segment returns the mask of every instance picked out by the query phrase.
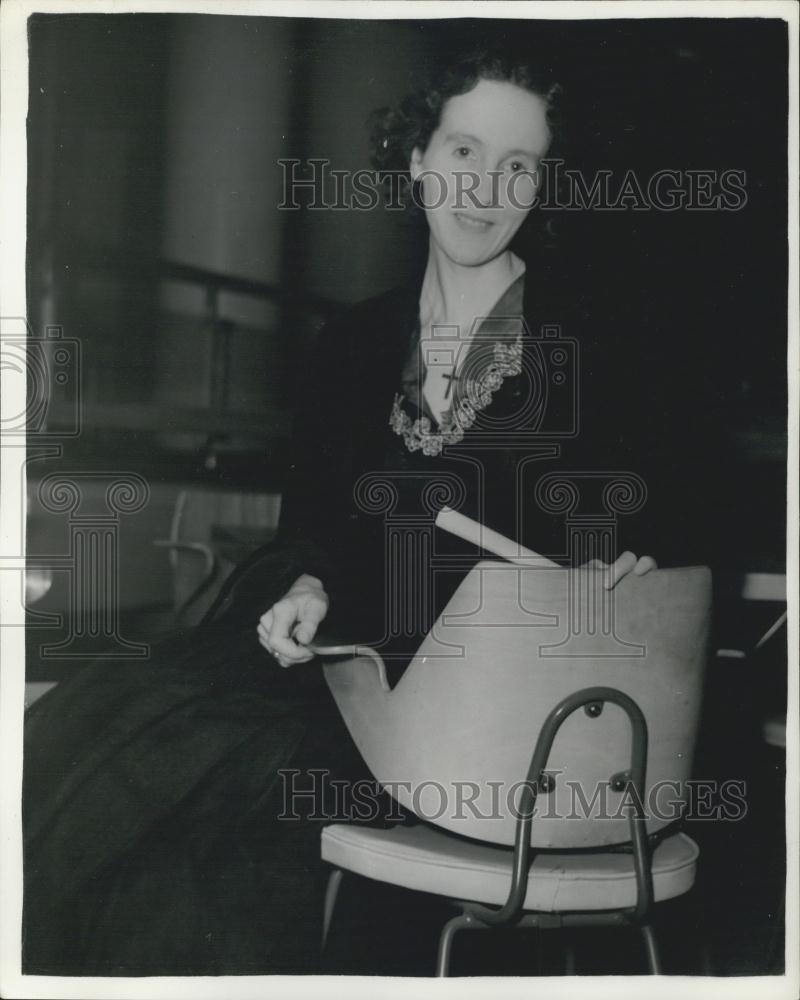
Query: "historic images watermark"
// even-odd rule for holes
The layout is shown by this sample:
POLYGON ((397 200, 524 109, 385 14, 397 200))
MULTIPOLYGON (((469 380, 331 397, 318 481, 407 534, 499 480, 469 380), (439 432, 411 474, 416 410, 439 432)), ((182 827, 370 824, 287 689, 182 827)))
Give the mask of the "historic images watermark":
MULTIPOLYGON (((469 328, 437 326, 420 333, 416 384, 423 386, 428 372, 439 369, 451 382, 451 407, 438 429, 413 406, 409 412, 403 395, 396 395, 388 423, 410 451, 427 455, 450 454, 450 446, 459 445, 460 470, 427 472, 388 468, 362 474, 353 487, 355 517, 382 520, 386 553, 383 633, 368 644, 388 659, 405 657, 394 642, 430 634, 443 656, 464 656, 464 649, 438 633, 435 610, 437 587, 454 568, 454 556, 439 552, 436 516, 445 508, 459 511, 469 497, 473 510, 486 511, 494 484, 490 461, 499 454, 515 466, 509 478, 515 511, 513 537, 508 540, 505 570, 520 577, 501 614, 486 621, 483 607, 476 608, 473 624, 488 628, 542 625, 540 611, 526 605, 524 573, 547 566, 585 567, 585 572, 571 574, 565 613, 546 640, 537 640, 541 657, 645 656, 645 647, 617 634, 614 592, 601 587, 604 568, 617 558, 617 522, 643 508, 649 491, 641 476, 629 470, 608 470, 543 472, 542 462, 561 457, 563 443, 580 435, 580 347, 578 339, 565 335, 560 324, 550 322, 532 330, 523 316, 495 314, 476 318, 469 328), (564 522, 564 541, 560 549, 521 566, 511 550, 531 534, 542 516, 564 522), (490 404, 510 376, 511 388, 499 413, 490 404)), ((476 536, 468 540, 492 553, 485 526, 475 524, 476 536)), ((496 570, 479 570, 488 589, 496 582, 496 570)))
POLYGON ((741 211, 748 203, 746 170, 736 168, 676 169, 668 166, 645 175, 631 168, 621 175, 610 169, 599 169, 590 175, 565 165, 564 159, 543 159, 536 171, 489 170, 483 173, 461 169, 446 176, 427 169, 412 182, 407 171, 346 170, 333 168, 329 159, 317 157, 304 160, 288 158, 277 160, 282 173, 282 198, 277 207, 282 210, 372 211, 381 207, 399 211, 412 204, 421 209, 447 208, 457 211, 509 208, 525 211, 535 208, 547 211, 741 211), (428 200, 423 203, 421 182, 425 178, 428 200))
MULTIPOLYGON (((531 783, 523 780, 513 782, 489 780, 481 784, 467 780, 444 783, 433 779, 418 782, 335 779, 325 768, 300 769, 288 768, 277 771, 281 778, 282 806, 279 819, 289 821, 304 819, 333 822, 367 822, 377 820, 400 823, 408 816, 397 802, 399 795, 419 818, 428 821, 496 820, 519 815, 522 792, 531 783)), ((677 821, 740 821, 748 812, 746 781, 739 779, 720 781, 695 779, 658 781, 649 786, 640 799, 631 783, 619 791, 611 781, 598 782, 590 788, 573 778, 563 781, 568 794, 559 798, 549 794, 560 779, 558 771, 548 771, 538 787, 532 814, 546 820, 624 820, 632 808, 646 819, 669 823, 677 821)))
POLYGON ((459 626, 513 630, 536 628, 514 640, 528 643, 541 659, 645 657, 646 647, 620 631, 614 588, 607 588, 607 567, 616 560, 619 519, 643 508, 648 493, 644 479, 630 471, 569 471, 539 474, 533 487, 530 482, 540 456, 524 453, 517 457, 517 520, 523 538, 529 521, 542 512, 564 520, 564 548, 541 559, 513 554, 514 540, 504 539, 510 547, 504 559, 493 558, 489 530, 475 521, 475 545, 489 551, 486 564, 462 563, 437 545, 437 515, 444 509, 459 509, 468 494, 482 498, 491 487, 485 463, 475 455, 470 477, 441 472, 431 475, 404 470, 367 473, 355 483, 354 500, 361 517, 382 519, 385 551, 383 634, 366 643, 386 659, 405 659, 408 651, 396 650, 396 641, 429 634, 429 656, 464 657, 466 649, 454 641, 447 612, 436 622, 436 586, 459 566, 477 576, 476 587, 482 597, 468 615, 458 615, 459 626), (556 558, 568 576, 562 614, 554 615, 550 605, 546 614, 529 592, 535 581, 527 575, 552 574, 556 558), (496 592, 507 596, 500 606, 485 599, 496 592))
POLYGON ((6 410, 0 430, 3 447, 26 446, 19 487, 19 551, 0 552, 0 570, 13 573, 19 578, 19 604, 14 612, 4 617, 3 626, 24 627, 31 625, 59 634, 58 641, 41 643, 37 651, 41 659, 84 659, 96 653, 110 659, 147 658, 150 645, 129 641, 122 636, 120 617, 120 530, 122 517, 140 512, 150 500, 150 484, 138 473, 110 470, 66 470, 42 474, 37 463, 63 459, 66 445, 81 435, 84 429, 81 384, 82 344, 75 338, 66 337, 61 326, 47 325, 43 336, 37 336, 24 317, 0 317, 0 365, 9 379, 21 386, 20 405, 6 410), (67 537, 59 550, 29 551, 22 550, 26 522, 33 516, 42 520, 55 517, 67 519, 56 534, 67 537), (47 594, 56 574, 66 581, 64 609, 56 613, 42 613, 33 606, 47 594))
POLYGON ((36 337, 25 319, 20 317, 1 317, 0 322, 0 364, 9 377, 16 377, 26 388, 20 396, 21 405, 14 409, 9 408, 0 421, 0 434, 5 445, 33 438, 33 443, 44 440, 57 444, 63 440, 79 436, 81 432, 81 344, 77 339, 65 337, 63 327, 52 325, 46 327, 44 337, 36 337), (57 400, 59 407, 58 430, 51 429, 51 412, 57 400))

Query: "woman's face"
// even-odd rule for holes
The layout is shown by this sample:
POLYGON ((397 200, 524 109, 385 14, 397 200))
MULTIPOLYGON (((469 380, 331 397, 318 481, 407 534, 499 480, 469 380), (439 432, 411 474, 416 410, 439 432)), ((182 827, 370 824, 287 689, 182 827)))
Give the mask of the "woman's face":
POLYGON ((546 106, 543 99, 511 83, 481 80, 470 92, 450 98, 445 104, 439 126, 432 136, 424 152, 418 148, 413 151, 410 167, 412 179, 421 179, 423 200, 432 239, 441 251, 454 262, 465 266, 479 266, 495 258, 505 250, 528 214, 536 189, 535 172, 549 145, 550 133, 546 118, 546 106))

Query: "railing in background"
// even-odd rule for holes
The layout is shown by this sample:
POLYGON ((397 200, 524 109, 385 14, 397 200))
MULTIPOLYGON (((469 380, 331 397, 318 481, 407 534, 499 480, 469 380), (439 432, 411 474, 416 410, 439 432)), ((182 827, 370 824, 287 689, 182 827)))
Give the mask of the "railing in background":
MULTIPOLYGON (((205 385, 198 387, 197 395, 206 397, 207 405, 186 405, 152 397, 130 402, 111 401, 100 398, 98 377, 85 378, 80 406, 83 434, 95 431, 170 432, 204 432, 209 443, 229 435, 242 435, 255 441, 267 439, 274 441, 288 438, 291 424, 290 409, 262 405, 242 410, 230 405, 237 391, 233 369, 234 340, 238 333, 277 338, 281 330, 316 327, 343 310, 344 304, 320 297, 295 295, 274 284, 229 275, 173 261, 110 260, 106 254, 74 263, 74 273, 110 274, 123 265, 126 281, 137 280, 155 290, 171 282, 199 290, 204 304, 202 314, 185 315, 184 319, 210 332, 210 364, 205 385), (272 328, 254 329, 225 314, 221 300, 225 294, 244 297, 275 308, 279 318, 272 328)), ((62 387, 52 381, 52 396, 47 413, 47 430, 55 434, 75 419, 75 402, 62 387)), ((162 311, 153 337, 164 337, 170 322, 168 315, 162 311)), ((285 370, 263 374, 280 383, 292 374, 287 363, 285 370)), ((93 363, 91 344, 82 353, 82 363, 89 372, 93 363)), ((186 365, 191 367, 194 361, 187 350, 186 365)))

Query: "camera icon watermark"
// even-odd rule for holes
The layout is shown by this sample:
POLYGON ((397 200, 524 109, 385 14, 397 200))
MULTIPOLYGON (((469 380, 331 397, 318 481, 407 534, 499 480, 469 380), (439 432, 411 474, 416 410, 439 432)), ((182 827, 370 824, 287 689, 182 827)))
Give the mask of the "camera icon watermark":
POLYGON ((533 333, 523 317, 494 315, 476 319, 469 332, 453 326, 435 325, 420 337, 418 384, 433 388, 441 411, 448 408, 446 442, 459 440, 468 430, 473 441, 506 448, 509 443, 534 443, 543 439, 562 440, 576 437, 579 432, 580 351, 577 339, 565 336, 559 324, 544 324, 533 333), (490 405, 501 396, 504 403, 499 407, 490 405))
POLYGON ((60 326, 47 326, 43 337, 35 336, 26 319, 19 317, 2 317, 0 321, 0 364, 6 378, 6 389, 18 380, 19 389, 16 405, 6 405, 0 424, 0 434, 3 438, 22 439, 33 437, 38 440, 54 437, 59 439, 77 437, 81 431, 81 344, 77 339, 65 337, 60 326))

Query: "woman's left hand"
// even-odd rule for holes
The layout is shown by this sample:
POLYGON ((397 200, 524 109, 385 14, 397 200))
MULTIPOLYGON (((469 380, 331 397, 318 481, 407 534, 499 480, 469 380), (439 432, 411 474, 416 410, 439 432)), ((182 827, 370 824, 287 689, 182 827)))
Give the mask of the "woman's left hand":
POLYGON ((637 557, 632 551, 624 551, 611 566, 602 560, 594 559, 580 568, 593 568, 605 570, 604 588, 608 590, 613 589, 622 578, 632 572, 634 575, 641 576, 653 569, 657 568, 657 562, 650 556, 637 557))

